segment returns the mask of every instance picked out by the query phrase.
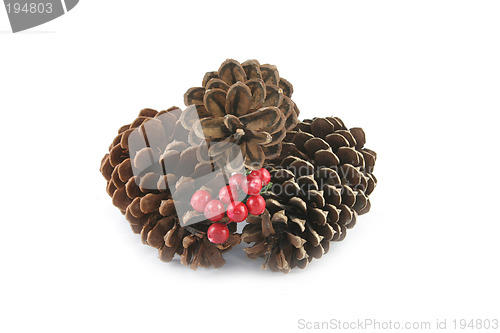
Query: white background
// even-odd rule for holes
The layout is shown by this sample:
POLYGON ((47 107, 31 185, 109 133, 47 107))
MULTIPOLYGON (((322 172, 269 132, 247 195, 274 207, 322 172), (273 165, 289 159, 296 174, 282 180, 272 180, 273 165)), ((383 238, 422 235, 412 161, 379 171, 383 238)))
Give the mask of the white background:
POLYGON ((65 16, 23 33, 11 34, 5 11, 0 7, 1 216, 0 253, 0 332, 299 332, 297 320, 320 321, 372 318, 382 321, 433 321, 439 318, 500 318, 498 190, 499 186, 498 115, 500 108, 500 2, 494 1, 144 1, 82 1, 65 16), (325 257, 287 275, 259 270, 260 261, 247 260, 240 248, 227 255, 224 268, 193 271, 176 261, 169 264, 159 261, 155 249, 142 245, 105 192, 105 182, 99 172, 99 164, 118 128, 134 119, 142 107, 161 109, 182 105, 184 90, 200 84, 204 73, 216 69, 227 57, 242 61, 253 58, 279 66, 280 74, 295 85, 294 99, 305 117, 336 115, 350 127, 364 127, 368 146, 379 153, 375 173, 380 182, 372 196, 372 211, 362 217, 343 243, 335 243, 325 257))

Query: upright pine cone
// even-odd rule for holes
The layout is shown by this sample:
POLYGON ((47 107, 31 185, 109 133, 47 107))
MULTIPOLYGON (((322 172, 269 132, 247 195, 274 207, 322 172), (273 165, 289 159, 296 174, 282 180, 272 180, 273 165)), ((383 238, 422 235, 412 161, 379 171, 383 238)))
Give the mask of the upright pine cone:
POLYGON ((271 180, 274 184, 266 194, 266 210, 262 216, 251 216, 243 231, 242 240, 253 245, 245 250, 250 258, 265 257, 263 268, 268 267, 272 270, 286 272, 296 266, 303 268, 314 258, 319 258, 329 250, 329 241, 340 241, 345 238, 347 229, 354 227, 358 214, 368 213, 370 206, 369 196, 376 184, 376 177, 372 174, 377 154, 364 147, 365 135, 362 129, 358 128, 347 129, 339 118, 329 117, 303 121, 288 133, 283 143, 283 152, 268 167, 271 173, 271 180))
MULTIPOLYGON (((239 146, 244 160, 245 166, 250 169, 260 169, 266 159, 276 158, 281 153, 281 142, 288 130, 296 126, 299 110, 291 98, 293 87, 288 81, 280 77, 277 68, 272 65, 261 65, 255 60, 248 60, 242 64, 229 58, 220 67, 218 71, 206 73, 202 83, 203 87, 190 88, 185 94, 184 98, 186 106, 196 105, 184 114, 182 120, 185 128, 194 130, 194 135, 190 135, 191 140, 198 142, 204 139, 210 142, 226 142, 233 143, 239 146), (198 118, 202 120, 197 122, 198 118)), ((224 152, 226 145, 222 144, 213 148, 212 155, 216 157, 224 152)))
POLYGON ((216 245, 208 241, 206 233, 210 223, 205 221, 185 226, 177 215, 171 189, 185 193, 193 192, 197 185, 196 178, 213 171, 213 166, 204 162, 198 162, 196 157, 198 148, 187 145, 188 133, 179 122, 181 110, 174 107, 160 112, 150 109, 143 109, 132 123, 121 127, 102 161, 100 170, 107 182, 107 192, 112 197, 113 203, 126 217, 135 233, 140 233, 143 242, 159 249, 159 258, 164 261, 171 261, 176 253, 180 255, 182 263, 195 269, 199 266, 206 267, 210 266, 221 267, 225 262, 221 253, 240 243, 240 237, 236 232, 236 227, 229 224, 231 235, 225 243, 216 245), (144 147, 136 144, 141 142, 145 142, 144 147), (136 136, 132 141, 130 136, 136 136), (169 187, 169 183, 176 186, 169 187))

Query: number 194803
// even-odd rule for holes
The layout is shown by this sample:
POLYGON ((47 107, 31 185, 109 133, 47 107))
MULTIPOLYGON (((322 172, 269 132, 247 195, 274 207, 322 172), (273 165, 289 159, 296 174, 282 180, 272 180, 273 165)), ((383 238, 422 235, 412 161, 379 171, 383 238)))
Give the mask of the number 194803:
POLYGON ((465 329, 480 330, 497 330, 499 327, 499 319, 455 319, 451 322, 453 322, 453 327, 455 330, 459 329, 463 330, 465 329))
POLYGON ((18 3, 7 3, 6 5, 7 11, 10 15, 12 13, 17 14, 21 13, 32 14, 41 14, 45 13, 50 14, 53 10, 52 3, 26 3, 22 4, 18 3))

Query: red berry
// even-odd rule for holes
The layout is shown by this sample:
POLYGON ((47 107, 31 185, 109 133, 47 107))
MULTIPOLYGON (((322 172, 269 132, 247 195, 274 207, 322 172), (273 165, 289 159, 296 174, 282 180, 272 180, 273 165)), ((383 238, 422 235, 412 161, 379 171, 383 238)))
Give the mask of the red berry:
POLYGON ((190 202, 192 207, 198 212, 204 212, 205 207, 207 204, 212 198, 210 193, 206 191, 202 190, 197 190, 192 197, 190 202))
POLYGON ((231 221, 237 222, 241 222, 245 220, 247 218, 248 214, 248 210, 246 205, 241 202, 235 201, 230 204, 227 209, 227 214, 231 221))
POLYGON ((257 177, 261 179, 263 181, 263 185, 267 185, 270 181, 271 180, 271 176, 268 170, 264 168, 260 168, 262 169, 252 171, 249 176, 253 177, 257 177))
POLYGON ((218 221, 224 217, 225 213, 225 209, 224 205, 221 201, 217 200, 212 200, 205 205, 204 213, 205 217, 210 220, 215 222, 218 221))
POLYGON ((229 235, 229 231, 227 225, 224 223, 215 223, 211 225, 210 226, 207 231, 207 236, 210 242, 217 244, 219 244, 223 243, 228 239, 229 235))
POLYGON ((229 186, 234 189, 241 189, 242 183, 245 178, 246 177, 242 174, 240 173, 236 173, 232 175, 229 180, 229 186))
POLYGON ((260 195, 256 195, 248 198, 246 205, 247 205, 249 213, 253 215, 259 215, 263 213, 266 207, 266 204, 264 198, 260 195))
POLYGON ((262 188, 262 181, 260 177, 256 177, 251 175, 248 175, 246 179, 242 184, 242 188, 245 193, 249 195, 255 195, 259 194, 262 188))
POLYGON ((257 170, 254 170, 250 172, 249 176, 254 177, 261 178, 261 169, 257 170))
POLYGON ((264 184, 264 186, 268 184, 271 180, 271 176, 269 171, 267 169, 264 168, 260 169, 260 172, 261 178, 264 184))
POLYGON ((219 198, 225 205, 229 205, 232 202, 236 201, 238 198, 238 194, 236 189, 229 186, 224 186, 219 192, 219 198))

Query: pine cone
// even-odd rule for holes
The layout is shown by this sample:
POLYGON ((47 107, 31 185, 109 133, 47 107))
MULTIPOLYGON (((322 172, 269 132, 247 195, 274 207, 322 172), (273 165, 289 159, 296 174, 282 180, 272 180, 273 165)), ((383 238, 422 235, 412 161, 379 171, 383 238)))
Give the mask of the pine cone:
POLYGON ((373 173, 377 155, 374 151, 364 147, 366 140, 364 131, 360 128, 352 128, 348 130, 342 121, 336 117, 328 117, 301 121, 293 130, 288 132, 283 142, 283 151, 273 162, 285 164, 288 157, 299 157, 313 164, 317 168, 332 169, 338 172, 344 184, 355 190, 360 190, 367 196, 371 194, 375 187, 377 181, 373 173))
POLYGON ((288 133, 284 141, 282 154, 273 161, 276 165, 268 165, 273 185, 266 195, 266 212, 262 215, 249 218, 242 234, 242 240, 253 245, 245 250, 250 258, 265 257, 263 268, 285 272, 296 266, 303 268, 314 258, 320 258, 324 253, 328 252, 330 241, 340 241, 345 238, 347 229, 354 227, 358 214, 363 214, 369 211, 370 207, 368 196, 373 190, 376 184, 376 179, 372 174, 376 157, 374 152, 363 147, 365 143, 365 136, 363 130, 359 128, 347 129, 339 118, 317 118, 299 123, 295 129, 288 133))
POLYGON ((181 119, 186 129, 191 129, 195 133, 189 136, 194 144, 204 139, 211 143, 216 142, 221 143, 211 148, 211 156, 217 160, 222 153, 225 158, 223 163, 227 163, 231 157, 226 153, 227 143, 231 143, 240 147, 245 166, 250 169, 258 169, 262 167, 264 160, 277 157, 281 151, 281 142, 285 135, 287 130, 292 128, 297 124, 298 108, 291 99, 293 88, 289 82, 281 78, 275 66, 269 65, 261 65, 255 60, 250 60, 241 64, 234 60, 228 59, 221 66, 217 72, 208 72, 203 79, 203 87, 197 87, 189 89, 184 96, 186 106, 195 106, 188 109, 181 119))
POLYGON ((135 233, 140 233, 143 242, 159 249, 160 260, 171 261, 176 253, 181 256, 181 262, 195 269, 199 266, 206 267, 212 265, 218 268, 225 263, 222 254, 240 242, 240 237, 236 232, 236 227, 229 225, 231 234, 226 243, 216 245, 208 241, 206 234, 210 222, 199 219, 195 224, 185 225, 177 215, 176 208, 171 190, 180 191, 184 197, 197 186, 196 179, 201 175, 213 172, 214 168, 210 164, 198 162, 196 155, 199 148, 188 146, 188 133, 179 122, 181 110, 174 107, 164 111, 158 112, 151 109, 144 109, 132 123, 121 128, 102 161, 100 170, 107 182, 107 192, 112 197, 113 203, 126 217, 135 233), (145 146, 136 145, 146 138, 145 146), (175 183, 174 187, 168 186, 175 183))

